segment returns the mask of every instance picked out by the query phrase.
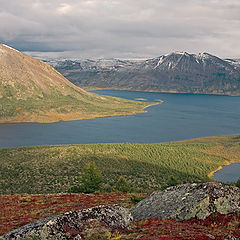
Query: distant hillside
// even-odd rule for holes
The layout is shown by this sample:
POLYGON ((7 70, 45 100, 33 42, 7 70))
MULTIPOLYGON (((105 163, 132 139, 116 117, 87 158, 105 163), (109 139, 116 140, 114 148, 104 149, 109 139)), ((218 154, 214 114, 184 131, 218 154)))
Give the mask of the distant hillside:
POLYGON ((0 149, 0 194, 19 193, 48 193, 65 192, 76 183, 84 165, 89 162, 95 162, 102 172, 104 177, 104 186, 109 190, 116 182, 120 176, 124 176, 135 191, 150 192, 157 189, 163 188, 172 184, 211 181, 209 177, 214 170, 229 162, 240 162, 240 136, 225 136, 223 137, 214 137, 197 139, 179 142, 151 144, 131 144, 127 143, 117 144, 99 144, 48 146, 24 147, 20 148, 0 149))
POLYGON ((5 45, 0 44, 0 123, 5 122, 51 122, 65 120, 70 120, 109 116, 118 115, 133 114, 139 112, 143 112, 145 107, 149 105, 149 103, 138 102, 105 96, 101 96, 87 92, 71 83, 53 68, 47 64, 39 60, 35 59, 5 45))
POLYGON ((94 61, 95 60, 53 60, 48 62, 73 83, 80 86, 121 89, 150 91, 171 92, 198 93, 211 94, 240 95, 240 67, 239 60, 229 59, 224 60, 207 53, 191 54, 184 52, 174 52, 174 53, 143 61, 134 61, 113 59, 108 60, 102 59, 94 61))

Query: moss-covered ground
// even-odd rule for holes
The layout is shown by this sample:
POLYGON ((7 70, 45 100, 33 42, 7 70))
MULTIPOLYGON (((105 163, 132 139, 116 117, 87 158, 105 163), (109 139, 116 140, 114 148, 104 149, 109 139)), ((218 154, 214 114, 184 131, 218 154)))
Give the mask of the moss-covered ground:
POLYGON ((220 166, 232 162, 240 162, 240 136, 237 135, 233 136, 211 137, 178 142, 150 144, 131 144, 127 143, 76 145, 42 146, 27 147, 4 149, 0 149, 0 194, 21 193, 52 193, 65 192, 78 181, 78 177, 84 165, 89 162, 95 162, 97 166, 102 172, 104 179, 104 185, 108 189, 116 183, 120 176, 124 176, 131 186, 134 192, 150 192, 154 190, 161 189, 172 184, 191 182, 200 182, 211 181, 209 174, 220 166))

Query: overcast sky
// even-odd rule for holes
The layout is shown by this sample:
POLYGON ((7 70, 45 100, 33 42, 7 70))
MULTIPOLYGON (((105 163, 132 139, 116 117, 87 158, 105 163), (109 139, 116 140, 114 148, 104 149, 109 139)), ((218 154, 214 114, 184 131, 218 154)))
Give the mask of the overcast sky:
POLYGON ((0 42, 4 43, 35 56, 83 58, 146 58, 159 56, 174 51, 186 51, 190 53, 208 52, 221 57, 240 57, 240 0, 0 0, 0 42))

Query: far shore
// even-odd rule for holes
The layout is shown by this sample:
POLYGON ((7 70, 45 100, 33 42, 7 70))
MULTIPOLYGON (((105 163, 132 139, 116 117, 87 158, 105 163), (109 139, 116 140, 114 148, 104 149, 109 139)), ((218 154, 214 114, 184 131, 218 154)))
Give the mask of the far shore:
POLYGON ((144 92, 148 92, 165 93, 182 94, 188 94, 205 95, 209 95, 226 96, 235 96, 239 97, 240 95, 228 94, 227 93, 207 92, 206 93, 200 92, 194 91, 196 92, 189 92, 173 90, 168 90, 170 91, 165 90, 161 91, 162 90, 154 90, 150 89, 146 90, 137 89, 123 88, 113 88, 115 87, 109 88, 92 87, 88 86, 78 86, 87 91, 107 90, 120 90, 127 91, 144 92))

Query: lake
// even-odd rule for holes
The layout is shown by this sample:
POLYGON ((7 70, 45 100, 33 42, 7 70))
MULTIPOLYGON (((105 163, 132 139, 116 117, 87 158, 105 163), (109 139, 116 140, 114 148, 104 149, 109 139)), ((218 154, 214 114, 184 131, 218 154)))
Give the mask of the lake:
POLYGON ((100 143, 125 142, 140 143, 150 143, 174 141, 201 137, 221 135, 240 134, 240 97, 209 95, 181 94, 143 92, 112 90, 93 91, 100 94, 116 96, 130 99, 143 98, 149 101, 156 101, 160 99, 164 101, 164 103, 147 108, 148 112, 140 114, 129 116, 112 117, 52 123, 47 124, 31 123, 0 124, 0 148, 21 146, 59 144, 77 144, 100 143))
POLYGON ((222 167, 222 169, 214 173, 213 178, 219 181, 226 183, 236 182, 240 177, 240 163, 233 163, 229 165, 227 165, 222 167))

